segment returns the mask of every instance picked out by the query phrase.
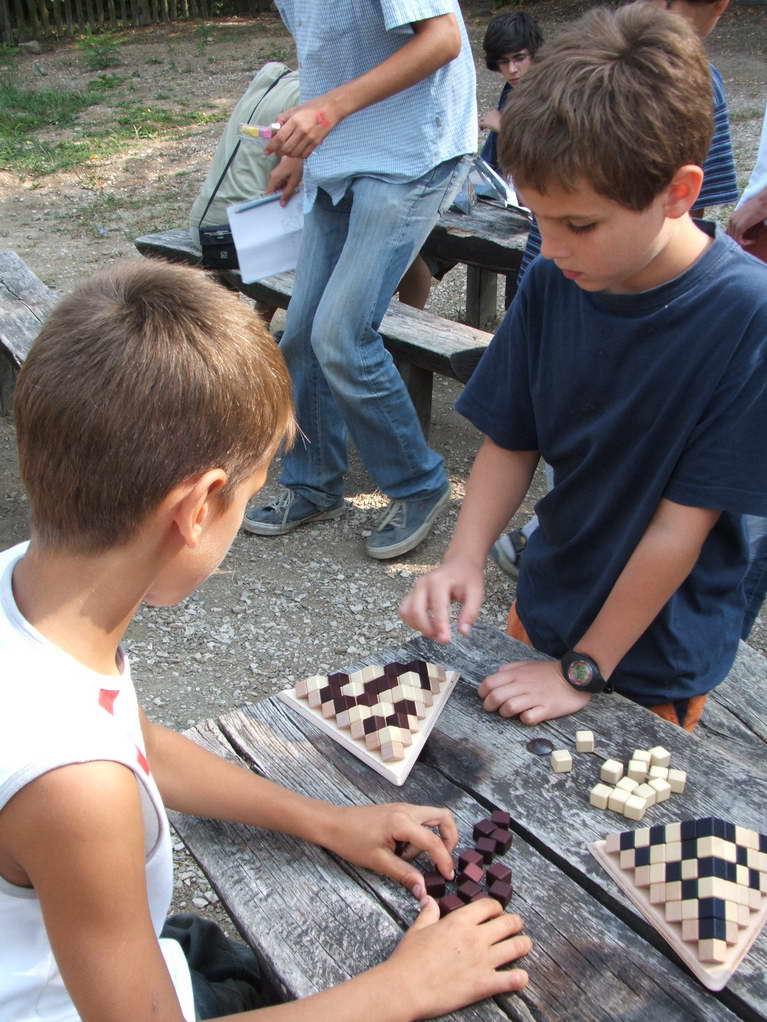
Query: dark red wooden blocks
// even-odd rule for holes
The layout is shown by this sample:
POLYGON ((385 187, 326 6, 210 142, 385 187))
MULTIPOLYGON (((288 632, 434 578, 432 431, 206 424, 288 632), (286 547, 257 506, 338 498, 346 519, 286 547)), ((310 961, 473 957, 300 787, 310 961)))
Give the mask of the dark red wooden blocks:
POLYGON ((484 861, 484 857, 479 852, 474 849, 464 849, 459 851, 458 856, 458 866, 459 872, 463 872, 469 864, 483 865, 484 861))
POLYGON ((494 881, 488 888, 488 895, 496 900, 505 908, 510 900, 512 895, 512 886, 510 882, 494 881))
POLYGON ((469 863, 460 872, 460 881, 467 880, 473 881, 475 883, 479 884, 484 883, 485 873, 479 864, 473 863, 469 863))
POLYGON ((507 830, 510 829, 512 820, 510 814, 503 810, 495 810, 489 818, 498 828, 507 830))
POLYGON ((454 894, 449 894, 439 900, 438 904, 440 911, 440 915, 444 916, 453 911, 462 907, 464 903, 458 895, 454 894))
POLYGON ((511 883, 511 869, 502 863, 495 863, 487 869, 487 883, 491 884, 497 881, 511 883))
POLYGON ((424 881, 426 892, 428 895, 436 899, 444 898, 447 890, 445 878, 439 872, 433 871, 424 874, 424 881))
POLYGON ((489 839, 495 842, 495 854, 502 854, 506 852, 510 849, 512 842, 512 834, 507 830, 498 828, 489 835, 489 839))
POLYGON ((476 850, 482 857, 483 862, 487 864, 491 862, 496 850, 496 843, 491 837, 480 837, 476 842, 475 846, 476 850))
POLYGON ((489 819, 483 819, 475 824, 473 830, 473 838, 475 842, 484 837, 488 837, 497 829, 497 825, 489 819))
POLYGON ((468 903, 478 897, 484 896, 484 893, 479 884, 467 879, 458 884, 457 890, 457 894, 463 903, 468 903))

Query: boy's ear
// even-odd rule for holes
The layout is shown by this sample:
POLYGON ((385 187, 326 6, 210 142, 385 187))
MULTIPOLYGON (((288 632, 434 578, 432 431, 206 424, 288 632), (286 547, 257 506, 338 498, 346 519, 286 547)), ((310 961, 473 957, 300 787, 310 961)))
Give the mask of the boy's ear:
POLYGON ((677 170, 666 190, 664 205, 665 216, 672 219, 676 219, 682 216, 694 207, 702 185, 703 177, 703 170, 697 165, 689 164, 681 167, 677 170))
POLYGON ((176 492, 176 500, 173 507, 173 520, 186 546, 193 548, 197 546, 210 520, 218 514, 217 495, 229 480, 227 474, 221 467, 207 471, 201 475, 185 482, 176 492))

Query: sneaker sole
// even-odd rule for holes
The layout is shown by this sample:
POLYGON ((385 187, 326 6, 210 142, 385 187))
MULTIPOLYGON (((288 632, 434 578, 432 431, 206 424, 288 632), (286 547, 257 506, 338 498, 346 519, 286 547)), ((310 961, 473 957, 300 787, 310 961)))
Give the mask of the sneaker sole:
POLYGON ((387 547, 372 548, 366 543, 366 553, 372 558, 382 560, 395 558, 412 550, 424 540, 429 532, 435 519, 450 501, 450 492, 449 487, 419 528, 407 538, 387 547))
POLYGON ((335 519, 343 515, 347 511, 345 502, 335 507, 319 511, 314 514, 306 516, 297 521, 277 524, 254 522, 245 517, 241 526, 244 531, 252 534, 268 536, 283 535, 287 534, 302 526, 321 521, 335 519))
POLYGON ((490 556, 493 562, 508 576, 514 579, 518 579, 519 571, 517 563, 510 560, 503 550, 504 549, 498 547, 498 542, 491 549, 490 556))

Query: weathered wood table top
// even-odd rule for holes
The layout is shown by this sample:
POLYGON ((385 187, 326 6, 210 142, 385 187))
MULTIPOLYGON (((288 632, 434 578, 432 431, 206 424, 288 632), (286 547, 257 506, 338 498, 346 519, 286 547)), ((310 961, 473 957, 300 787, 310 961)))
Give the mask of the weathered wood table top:
MULTIPOLYGON (((531 728, 484 712, 474 689, 481 679, 505 661, 541 656, 492 628, 476 625, 471 637, 443 647, 422 638, 370 655, 367 664, 422 657, 459 668, 462 676, 405 787, 395 788, 274 697, 197 726, 189 734, 212 749, 298 791, 342 805, 400 800, 450 806, 457 819, 462 845, 471 844, 472 824, 496 808, 508 809, 514 820, 514 845, 504 860, 512 866, 514 895, 510 906, 522 916, 535 947, 524 963, 531 983, 523 993, 486 1001, 446 1017, 487 1022, 506 1020, 699 1020, 767 1019, 767 933, 762 933, 724 991, 711 994, 688 973, 588 852, 587 843, 632 824, 588 805, 588 793, 605 758, 627 759, 634 747, 667 746, 675 764, 689 772, 688 791, 650 810, 642 823, 664 823, 679 818, 717 815, 763 831, 767 814, 767 728, 765 659, 744 644, 730 678, 719 688, 696 735, 691 736, 617 695, 595 697, 582 713, 531 728), (572 774, 553 774, 547 757, 533 756, 525 747, 532 736, 543 736, 572 749, 577 728, 592 728, 597 738, 596 755, 576 755, 572 774)), ((379 962, 391 951, 417 911, 411 896, 384 878, 349 865, 324 850, 282 835, 174 815, 172 820, 246 938, 259 953, 272 979, 286 998, 305 997, 379 962)))

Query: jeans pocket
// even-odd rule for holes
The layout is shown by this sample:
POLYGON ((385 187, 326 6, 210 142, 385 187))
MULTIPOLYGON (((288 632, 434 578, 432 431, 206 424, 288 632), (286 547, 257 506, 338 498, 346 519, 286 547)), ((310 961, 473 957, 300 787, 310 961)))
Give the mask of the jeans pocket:
POLYGON ((475 154, 468 154, 459 158, 455 165, 447 183, 438 211, 439 216, 444 215, 450 208, 467 179, 475 159, 475 154))

